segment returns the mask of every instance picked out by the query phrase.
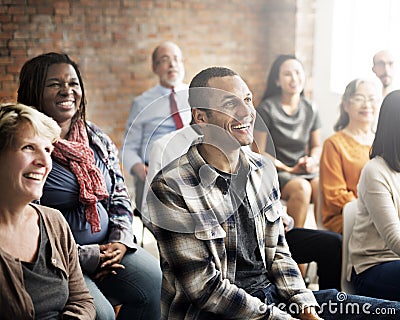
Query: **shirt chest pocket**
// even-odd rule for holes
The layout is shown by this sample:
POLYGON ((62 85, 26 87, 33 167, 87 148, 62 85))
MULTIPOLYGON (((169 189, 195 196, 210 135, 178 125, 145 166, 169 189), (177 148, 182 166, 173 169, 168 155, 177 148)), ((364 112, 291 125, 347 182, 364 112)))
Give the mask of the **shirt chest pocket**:
POLYGON ((195 230, 195 235, 197 239, 205 241, 210 240, 214 240, 220 238, 224 238, 226 237, 226 233, 224 229, 219 225, 216 226, 208 228, 195 230))
POLYGON ((280 225, 281 221, 279 213, 276 207, 271 203, 267 203, 261 211, 262 215, 261 215, 264 220, 264 228, 265 245, 266 247, 275 248, 278 242, 279 235, 280 231, 280 225))

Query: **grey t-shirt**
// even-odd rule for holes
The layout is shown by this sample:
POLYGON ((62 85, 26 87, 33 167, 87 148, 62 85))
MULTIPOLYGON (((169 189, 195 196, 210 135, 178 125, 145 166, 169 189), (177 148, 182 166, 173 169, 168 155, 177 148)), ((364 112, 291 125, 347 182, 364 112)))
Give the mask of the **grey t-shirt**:
POLYGON ((269 282, 267 269, 265 268, 257 240, 254 218, 251 213, 250 205, 247 198, 246 189, 247 175, 249 169, 245 167, 241 164, 238 174, 229 174, 216 170, 220 175, 219 179, 225 180, 225 185, 231 197, 235 211, 233 215, 230 219, 235 219, 237 228, 237 244, 236 261, 235 284, 250 294, 267 286, 269 282))
POLYGON ((22 261, 22 266, 25 288, 31 297, 35 312, 35 319, 60 319, 63 310, 67 302, 69 296, 69 292, 67 276, 53 266, 49 260, 52 254, 50 244, 45 226, 41 214, 39 214, 40 220, 40 240, 37 258, 32 262, 26 262, 22 261))
MULTIPOLYGON (((310 133, 322 127, 317 109, 307 100, 303 97, 300 99, 299 108, 293 115, 288 115, 282 108, 280 95, 264 99, 256 109, 257 115, 255 126, 256 130, 267 132, 267 127, 275 147, 276 158, 285 164, 290 167, 294 166, 300 158, 306 155, 310 141, 310 133)), ((268 152, 266 147, 265 151, 268 152)))

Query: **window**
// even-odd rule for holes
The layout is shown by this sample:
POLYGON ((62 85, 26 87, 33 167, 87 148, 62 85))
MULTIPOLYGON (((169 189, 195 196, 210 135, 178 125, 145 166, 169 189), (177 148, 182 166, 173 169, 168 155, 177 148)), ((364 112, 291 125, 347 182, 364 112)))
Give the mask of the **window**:
MULTIPOLYGON (((371 71, 373 55, 377 52, 384 49, 390 49, 396 56, 400 49, 399 33, 400 27, 400 1, 396 0, 334 0, 333 6, 332 35, 332 50, 331 77, 330 82, 332 91, 338 93, 342 93, 346 84, 353 79, 357 77, 366 77, 370 78, 375 76, 371 71)), ((397 60, 400 65, 400 55, 397 60)))

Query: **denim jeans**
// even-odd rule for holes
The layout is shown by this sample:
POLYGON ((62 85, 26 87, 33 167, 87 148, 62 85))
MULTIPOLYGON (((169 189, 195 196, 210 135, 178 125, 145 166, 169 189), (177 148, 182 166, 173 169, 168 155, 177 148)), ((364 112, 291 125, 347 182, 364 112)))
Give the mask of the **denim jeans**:
MULTIPOLYGON (((340 292, 335 289, 328 289, 324 290, 316 291, 313 293, 320 307, 317 311, 320 316, 321 317, 326 320, 369 319, 400 319, 400 303, 398 302, 360 296, 354 295, 348 295, 344 292, 340 292)), ((301 311, 297 305, 293 304, 287 304, 279 298, 277 288, 271 284, 262 290, 265 298, 265 303, 269 305, 273 304, 281 309, 295 316, 301 311)), ((260 289, 254 296, 260 298, 259 294, 260 294, 260 289)))
POLYGON ((119 312, 118 319, 150 319, 159 320, 161 317, 160 302, 162 273, 157 259, 143 248, 139 247, 136 252, 127 252, 121 262, 126 268, 123 270, 118 270, 116 275, 112 275, 100 281, 93 280, 86 275, 84 277, 90 292, 94 299, 96 310, 96 320, 104 320, 115 319, 115 315, 111 304, 106 297, 113 301, 117 301, 122 306, 119 312))

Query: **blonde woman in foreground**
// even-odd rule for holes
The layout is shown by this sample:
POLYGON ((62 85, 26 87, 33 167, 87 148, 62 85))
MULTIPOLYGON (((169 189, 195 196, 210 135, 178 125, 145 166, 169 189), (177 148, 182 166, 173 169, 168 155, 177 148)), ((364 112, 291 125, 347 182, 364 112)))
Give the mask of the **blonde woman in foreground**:
POLYGON ((0 297, 1 319, 95 319, 95 313, 93 301, 85 284, 79 263, 77 247, 67 223, 59 211, 31 203, 41 197, 44 183, 52 167, 51 154, 55 140, 59 138, 61 129, 55 121, 32 108, 18 103, 0 106, 0 182, 0 282, 2 286, 0 297))

